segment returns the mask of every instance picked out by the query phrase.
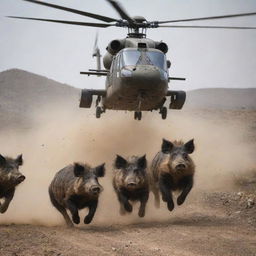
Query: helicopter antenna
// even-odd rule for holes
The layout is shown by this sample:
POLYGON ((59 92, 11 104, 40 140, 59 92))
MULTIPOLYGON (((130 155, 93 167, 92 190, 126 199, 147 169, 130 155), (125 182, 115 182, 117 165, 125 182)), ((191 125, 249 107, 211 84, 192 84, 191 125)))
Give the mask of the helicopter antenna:
POLYGON ((97 71, 100 71, 101 69, 101 59, 102 55, 100 54, 100 50, 98 46, 98 31, 95 38, 94 49, 93 47, 93 52, 92 56, 95 57, 96 57, 97 65, 97 71))

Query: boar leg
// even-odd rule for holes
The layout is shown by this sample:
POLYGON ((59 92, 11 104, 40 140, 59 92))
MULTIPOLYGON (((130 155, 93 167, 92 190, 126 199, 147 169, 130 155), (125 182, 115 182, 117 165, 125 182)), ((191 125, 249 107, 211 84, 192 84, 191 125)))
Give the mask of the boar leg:
POLYGON ((74 226, 69 216, 68 216, 67 212, 65 208, 59 205, 60 206, 56 207, 63 216, 68 227, 72 227, 74 226))
POLYGON ((51 191, 49 189, 49 193, 51 201, 54 206, 63 216, 67 225, 67 226, 72 227, 74 226, 70 218, 67 213, 66 209, 57 202, 54 197, 51 191))
POLYGON ((76 224, 79 224, 80 222, 80 218, 78 213, 78 209, 74 203, 69 199, 66 201, 66 205, 69 210, 71 213, 73 222, 76 224))
POLYGON ((161 176, 159 182, 159 186, 162 196, 162 200, 167 203, 168 210, 171 211, 174 209, 174 204, 172 196, 172 191, 171 193, 172 187, 172 178, 170 177, 161 176))
POLYGON ((89 224, 92 220, 96 211, 98 203, 98 200, 96 200, 92 202, 89 206, 89 210, 88 215, 84 218, 84 222, 85 224, 89 224))
POLYGON ((63 216, 68 227, 73 227, 74 226, 70 218, 67 213, 66 209, 63 207, 62 207, 58 208, 58 209, 63 216))
POLYGON ((139 211, 138 213, 139 217, 144 217, 145 215, 145 210, 146 206, 149 196, 149 192, 145 193, 140 199, 140 206, 139 211))
POLYGON ((182 193, 178 196, 177 200, 177 204, 179 205, 183 204, 188 194, 189 193, 193 186, 193 176, 188 176, 183 179, 184 187, 182 193))
POLYGON ((127 213, 125 209, 123 204, 121 202, 120 205, 120 210, 119 211, 120 215, 125 215, 127 213))
POLYGON ((8 208, 10 203, 13 198, 15 190, 12 190, 5 195, 4 203, 1 205, 0 203, 0 213, 5 213, 8 208))
POLYGON ((128 198, 121 193, 118 193, 118 199, 120 203, 124 208, 127 212, 132 212, 133 208, 131 204, 129 203, 128 198))

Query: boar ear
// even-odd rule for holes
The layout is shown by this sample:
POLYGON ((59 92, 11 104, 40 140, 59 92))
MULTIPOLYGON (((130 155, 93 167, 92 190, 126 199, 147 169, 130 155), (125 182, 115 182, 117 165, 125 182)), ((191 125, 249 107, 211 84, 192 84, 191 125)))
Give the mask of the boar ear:
POLYGON ((15 161, 19 166, 23 164, 23 160, 22 155, 21 153, 20 155, 18 155, 16 159, 15 160, 15 161))
POLYGON ((137 164, 140 169, 144 169, 148 166, 147 165, 146 155, 145 155, 141 157, 140 157, 137 162, 137 164))
POLYGON ((6 162, 5 156, 4 158, 0 153, 0 166, 4 166, 6 162))
POLYGON ((117 168, 118 169, 125 168, 127 164, 127 161, 122 157, 118 155, 117 154, 114 165, 116 169, 117 168))
POLYGON ((104 177, 105 173, 105 163, 103 163, 103 164, 96 167, 95 168, 94 172, 97 177, 104 177))
POLYGON ((173 147, 173 145, 170 141, 163 139, 162 146, 161 148, 162 152, 168 154, 166 153, 170 153, 173 147))
POLYGON ((85 169, 84 166, 80 165, 79 163, 75 163, 74 166, 74 175, 77 177, 82 177, 84 174, 85 169))
POLYGON ((185 151, 189 154, 193 153, 193 152, 195 148, 194 143, 194 139, 193 139, 189 141, 184 145, 184 147, 185 151))

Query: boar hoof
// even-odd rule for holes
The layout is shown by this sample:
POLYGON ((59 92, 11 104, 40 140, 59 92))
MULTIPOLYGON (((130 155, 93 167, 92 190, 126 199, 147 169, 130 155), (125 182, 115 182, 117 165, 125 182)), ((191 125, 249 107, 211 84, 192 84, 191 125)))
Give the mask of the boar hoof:
POLYGON ((67 222, 68 229, 69 228, 73 228, 74 226, 74 224, 70 221, 71 222, 67 222))
POLYGON ((140 209, 138 213, 139 218, 140 217, 144 217, 145 215, 145 210, 143 208, 142 210, 140 209))
POLYGON ((79 224, 80 222, 80 217, 78 215, 74 215, 73 214, 72 219, 75 224, 79 224))
POLYGON ((167 202, 167 198, 164 196, 162 196, 162 200, 165 202, 167 202))
POLYGON ((91 223, 92 219, 91 217, 86 216, 84 219, 84 223, 87 224, 91 223))
POLYGON ((2 207, 2 209, 0 204, 0 213, 2 213, 2 214, 6 212, 8 208, 6 207, 2 207))
POLYGON ((133 208, 131 204, 129 203, 128 203, 124 205, 125 210, 128 212, 132 212, 133 208))
POLYGON ((177 199, 177 204, 180 205, 184 203, 185 199, 184 197, 179 196, 177 199))
POLYGON ((172 211, 174 208, 174 204, 171 200, 171 202, 167 202, 167 206, 169 211, 172 211))

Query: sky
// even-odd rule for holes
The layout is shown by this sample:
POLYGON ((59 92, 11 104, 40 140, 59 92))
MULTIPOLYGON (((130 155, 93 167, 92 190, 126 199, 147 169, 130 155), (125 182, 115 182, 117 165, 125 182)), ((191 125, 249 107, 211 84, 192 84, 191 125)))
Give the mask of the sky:
MULTIPOLYGON (((57 19, 64 19, 89 22, 101 22, 94 19, 34 4, 20 0, 0 0, 0 72, 8 69, 17 68, 31 72, 80 88, 105 88, 105 78, 80 75, 80 71, 86 71, 91 68, 96 68, 96 60, 91 57, 96 33, 99 33, 99 47, 103 56, 106 51, 106 46, 111 40, 125 38, 127 33, 126 28, 93 28, 34 21, 7 19, 7 15, 57 19)), ((172 81, 169 85, 170 89, 187 90, 215 87, 236 88, 243 88, 256 87, 256 30, 222 30, 158 28, 147 30, 147 37, 157 41, 162 40, 168 44, 169 50, 167 57, 171 62, 170 76, 185 77, 187 81, 172 81)), ((132 16, 138 15, 143 16, 150 21, 212 16, 240 13, 256 12, 256 0, 250 0, 128 0, 119 0, 127 12, 132 16)), ((47 2, 65 6, 72 8, 116 18, 121 18, 106 0, 48 0, 47 2)), ((256 15, 252 16, 209 21, 184 22, 179 25, 199 25, 256 26, 256 15)))

